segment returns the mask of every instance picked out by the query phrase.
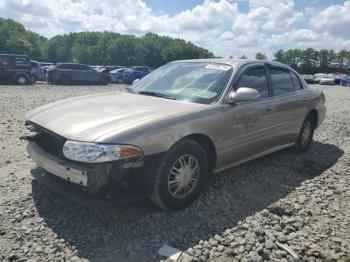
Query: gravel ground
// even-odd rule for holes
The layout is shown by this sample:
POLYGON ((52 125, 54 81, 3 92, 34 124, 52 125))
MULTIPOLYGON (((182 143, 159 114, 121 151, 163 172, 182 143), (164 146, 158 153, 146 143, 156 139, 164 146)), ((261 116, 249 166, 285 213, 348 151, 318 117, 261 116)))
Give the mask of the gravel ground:
POLYGON ((119 85, 100 86, 51 86, 41 83, 31 86, 0 86, 0 252, 0 261, 157 261, 164 259, 156 254, 158 250, 164 243, 185 251, 179 258, 183 261, 350 261, 350 137, 350 89, 345 87, 324 86, 320 87, 326 94, 328 111, 326 120, 316 133, 313 145, 307 153, 296 155, 287 150, 281 151, 229 170, 210 178, 204 192, 194 204, 185 210, 167 213, 145 201, 122 208, 97 209, 80 206, 50 191, 31 178, 31 172, 42 172, 27 156, 24 143, 17 138, 24 133, 23 116, 29 110, 43 104, 63 98, 99 92, 124 89, 119 85))

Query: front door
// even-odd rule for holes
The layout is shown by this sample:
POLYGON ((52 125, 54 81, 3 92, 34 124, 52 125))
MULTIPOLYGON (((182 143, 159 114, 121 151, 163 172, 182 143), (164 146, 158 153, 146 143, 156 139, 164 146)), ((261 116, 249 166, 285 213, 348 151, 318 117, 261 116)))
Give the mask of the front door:
POLYGON ((275 138, 280 129, 281 124, 276 117, 276 110, 272 94, 267 75, 267 71, 264 64, 255 64, 244 69, 240 74, 237 81, 233 85, 235 91, 241 87, 247 87, 255 89, 260 92, 260 97, 257 101, 242 102, 238 102, 234 104, 225 104, 223 107, 225 122, 227 133, 226 139, 225 158, 221 164, 223 166, 227 166, 231 164, 236 163, 271 149, 276 146, 275 138))

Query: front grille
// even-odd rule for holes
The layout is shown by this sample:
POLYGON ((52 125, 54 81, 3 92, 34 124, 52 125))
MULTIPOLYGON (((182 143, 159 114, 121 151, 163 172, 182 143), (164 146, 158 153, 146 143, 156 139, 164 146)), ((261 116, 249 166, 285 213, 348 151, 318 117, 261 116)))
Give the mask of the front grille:
POLYGON ((35 141, 39 147, 48 153, 56 157, 60 158, 64 158, 62 150, 66 139, 60 136, 45 129, 41 128, 37 128, 37 134, 35 137, 35 141))

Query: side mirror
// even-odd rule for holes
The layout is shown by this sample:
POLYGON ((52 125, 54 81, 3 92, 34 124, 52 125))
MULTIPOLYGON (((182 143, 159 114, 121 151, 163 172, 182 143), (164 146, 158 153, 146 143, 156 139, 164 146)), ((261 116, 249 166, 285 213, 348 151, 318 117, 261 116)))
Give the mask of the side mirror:
POLYGON ((257 90, 247 87, 240 87, 237 91, 233 91, 229 94, 228 103, 231 104, 238 102, 256 101, 257 100, 260 98, 260 94, 257 90))
POLYGON ((140 81, 140 79, 136 79, 132 82, 132 86, 133 85, 139 81, 140 81))

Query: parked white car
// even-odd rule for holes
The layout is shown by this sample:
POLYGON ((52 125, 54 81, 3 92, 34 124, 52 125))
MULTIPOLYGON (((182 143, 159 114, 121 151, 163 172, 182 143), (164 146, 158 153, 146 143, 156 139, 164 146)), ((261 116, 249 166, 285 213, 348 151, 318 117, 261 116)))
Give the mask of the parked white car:
POLYGON ((335 85, 335 80, 334 76, 328 75, 326 77, 322 77, 319 82, 320 85, 335 85))
POLYGON ((319 74, 314 74, 314 81, 315 83, 319 83, 322 78, 328 77, 328 75, 324 73, 317 73, 319 74))

